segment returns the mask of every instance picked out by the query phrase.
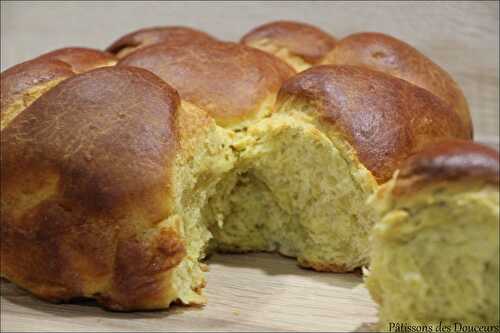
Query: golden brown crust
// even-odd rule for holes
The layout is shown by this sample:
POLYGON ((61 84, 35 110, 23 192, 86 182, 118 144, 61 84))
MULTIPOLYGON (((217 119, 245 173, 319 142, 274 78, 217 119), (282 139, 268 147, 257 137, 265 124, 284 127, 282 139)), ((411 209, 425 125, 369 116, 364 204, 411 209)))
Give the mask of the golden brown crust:
POLYGON ((425 90, 402 80, 383 73, 356 66, 317 66, 295 76, 283 84, 277 103, 282 104, 290 100, 306 101, 312 105, 322 121, 333 126, 355 149, 359 159, 374 175, 379 182, 389 179, 394 171, 404 160, 427 144, 446 138, 468 138, 468 132, 464 129, 460 120, 450 107, 439 98, 425 90))
POLYGON ((448 73, 423 54, 408 44, 393 37, 384 34, 364 32, 350 35, 339 41, 331 52, 326 56, 322 63, 336 65, 350 65, 363 66, 375 70, 381 71, 405 80, 429 91, 448 102, 459 115, 469 133, 471 139, 473 132, 472 123, 467 102, 459 86, 448 73))
POLYGON ((117 59, 112 54, 95 49, 80 47, 69 47, 55 50, 44 54, 38 57, 37 59, 51 59, 63 61, 72 67, 73 71, 77 73, 81 73, 93 69, 113 65, 116 63, 117 59))
POLYGON ((250 31, 241 38, 241 44, 250 45, 254 42, 261 40, 267 39, 276 46, 288 49, 290 53, 300 57, 311 64, 316 64, 333 48, 336 42, 335 38, 327 33, 316 27, 305 23, 290 21, 275 21, 260 26, 250 31))
POLYGON ((95 68, 113 65, 116 63, 115 57, 110 54, 97 50, 85 48, 63 48, 42 55, 34 59, 12 67, 1 73, 1 93, 0 110, 2 117, 2 130, 14 118, 42 94, 51 89, 60 82, 73 76, 78 73, 87 71, 95 68))
POLYGON ((468 182, 472 181, 492 184, 498 187, 499 183, 500 164, 498 151, 489 147, 469 141, 461 140, 450 140, 435 144, 419 152, 408 159, 401 168, 398 177, 394 192, 397 196, 406 193, 412 193, 425 186, 443 182, 468 182))
POLYGON ((233 126, 243 121, 257 117, 261 107, 269 98, 274 98, 284 80, 294 74, 294 70, 277 58, 258 50, 234 43, 209 42, 186 45, 180 48, 176 43, 163 43, 150 46, 137 51, 121 60, 117 66, 134 66, 144 68, 156 74, 177 89, 183 99, 208 112, 222 126, 233 126))
POLYGON ((172 170, 178 144, 176 120, 179 97, 175 91, 155 75, 142 69, 123 67, 110 67, 91 71, 66 80, 41 97, 17 117, 1 134, 2 153, 1 158, 1 275, 45 299, 60 301, 82 296, 96 297, 109 306, 120 309, 159 307, 168 269, 178 264, 184 255, 183 242, 176 227, 158 224, 171 214, 173 204, 171 190, 172 170))
POLYGON ((53 59, 35 59, 17 65, 10 68, 1 73, 0 77, 1 95, 0 110, 2 113, 6 110, 8 105, 12 104, 16 99, 21 98, 24 92, 37 85, 41 85, 50 81, 66 79, 75 75, 70 65, 61 61, 53 59))
POLYGON ((154 27, 142 29, 132 32, 120 38, 110 45, 106 50, 111 53, 116 55, 118 58, 122 58, 127 55, 143 47, 157 43, 165 42, 174 43, 180 46, 200 41, 203 42, 216 40, 215 38, 206 33, 196 29, 179 26, 169 26, 165 27, 154 27))
POLYGON ((112 295, 98 295, 97 298, 100 303, 111 309, 123 311, 139 309, 158 308, 164 308, 168 305, 164 299, 165 289, 169 288, 170 279, 165 279, 164 273, 178 265, 186 255, 186 250, 184 244, 176 230, 170 229, 163 229, 152 241, 146 243, 134 237, 119 242, 116 251, 113 271, 114 277, 112 295))

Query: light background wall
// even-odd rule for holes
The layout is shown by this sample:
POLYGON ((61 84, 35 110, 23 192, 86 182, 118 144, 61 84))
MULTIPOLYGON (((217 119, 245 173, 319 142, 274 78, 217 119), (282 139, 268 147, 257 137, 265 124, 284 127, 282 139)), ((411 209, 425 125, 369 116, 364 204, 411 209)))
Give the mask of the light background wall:
POLYGON ((121 35, 139 28, 157 25, 186 25, 199 28, 222 39, 235 41, 251 28, 268 21, 280 19, 298 20, 315 24, 339 38, 358 31, 377 31, 387 33, 402 39, 416 47, 452 74, 462 87, 472 109, 477 140, 498 145, 499 127, 499 5, 497 1, 485 2, 404 2, 400 1, 380 2, 314 2, 310 1, 278 2, 208 2, 112 2, 108 1, 64 2, 27 2, 1 1, 1 70, 5 69, 15 64, 56 48, 68 46, 83 46, 104 48, 121 35))

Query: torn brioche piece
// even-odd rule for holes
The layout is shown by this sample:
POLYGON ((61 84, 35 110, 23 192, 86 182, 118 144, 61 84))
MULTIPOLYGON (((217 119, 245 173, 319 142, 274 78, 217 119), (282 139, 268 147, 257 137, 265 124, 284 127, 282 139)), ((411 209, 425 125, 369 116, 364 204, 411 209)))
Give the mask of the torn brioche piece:
MULTIPOLYGON (((2 246, 2 276, 44 299, 55 301, 66 301, 80 297, 94 298, 105 307, 117 310, 130 310, 166 308, 173 302, 188 304, 202 304, 206 300, 200 295, 205 282, 201 260, 207 252, 207 244, 211 236, 201 210, 214 193, 216 184, 233 169, 237 156, 231 147, 236 133, 215 124, 233 116, 243 123, 271 113, 280 85, 295 71, 278 59, 260 51, 237 44, 220 45, 219 55, 227 50, 227 59, 210 58, 210 45, 206 58, 185 81, 207 78, 217 70, 236 71, 218 86, 201 85, 190 94, 178 80, 177 85, 188 100, 180 100, 176 92, 150 71, 123 65, 79 74, 71 72, 68 78, 44 94, 9 123, 2 132, 2 246), (223 60, 228 67, 220 65, 216 60, 223 60)), ((196 58, 186 60, 183 66, 189 68, 196 64, 196 58)))
POLYGON ((219 184, 215 196, 209 200, 206 213, 219 250, 227 252, 276 251, 288 256, 297 257, 300 265, 322 271, 346 272, 367 264, 369 249, 368 234, 375 220, 372 209, 364 203, 380 184, 388 180, 399 164, 426 144, 444 139, 468 137, 459 118, 446 103, 423 89, 383 73, 358 67, 344 66, 318 66, 302 72, 285 82, 279 93, 277 109, 272 115, 249 126, 247 131, 236 138, 233 146, 239 157, 233 172, 219 184))
POLYGON ((81 297, 94 298, 109 309, 130 310, 167 308, 173 301, 188 304, 202 304, 206 299, 200 294, 205 282, 199 261, 204 255, 204 249, 210 236, 208 229, 201 222, 201 206, 220 176, 233 166, 227 139, 207 114, 196 107, 180 101, 178 93, 155 75, 143 69, 127 67, 110 67, 79 74, 62 82, 39 98, 16 117, 1 133, 2 154, 1 159, 1 276, 49 301, 65 301, 81 297))
POLYGON ((390 323, 403 323, 409 325, 427 325, 435 328, 439 325, 499 325, 499 153, 491 148, 467 141, 453 140, 433 145, 410 158, 394 176, 392 180, 382 186, 370 200, 377 209, 381 219, 373 229, 370 267, 366 275, 365 282, 373 298, 379 305, 380 330, 390 331, 390 323))

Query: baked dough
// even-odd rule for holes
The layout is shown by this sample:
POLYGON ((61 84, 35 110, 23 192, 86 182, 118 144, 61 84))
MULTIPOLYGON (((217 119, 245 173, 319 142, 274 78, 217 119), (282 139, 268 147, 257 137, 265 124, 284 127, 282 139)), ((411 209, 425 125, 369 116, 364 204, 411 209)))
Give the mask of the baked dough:
POLYGON ((499 156, 496 150, 468 141, 455 140, 440 143, 426 149, 410 158, 388 183, 383 185, 371 199, 373 206, 377 208, 380 219, 373 228, 370 270, 366 274, 366 284, 374 300, 380 305, 379 316, 380 320, 379 329, 389 332, 391 323, 404 323, 408 325, 433 325, 434 332, 441 325, 499 325, 499 156))

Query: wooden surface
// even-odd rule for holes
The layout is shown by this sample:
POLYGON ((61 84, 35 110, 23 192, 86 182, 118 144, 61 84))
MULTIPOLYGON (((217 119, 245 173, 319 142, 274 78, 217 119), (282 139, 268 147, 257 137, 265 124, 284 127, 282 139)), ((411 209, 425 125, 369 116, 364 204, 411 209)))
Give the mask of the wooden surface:
POLYGON ((376 308, 363 285, 360 274, 342 274, 320 273, 298 268, 294 260, 271 254, 249 254, 247 255, 217 255, 209 261, 208 284, 204 292, 208 297, 208 304, 202 308, 176 307, 168 311, 129 313, 116 313, 103 310, 91 303, 57 305, 38 300, 9 283, 3 282, 1 292, 1 327, 3 331, 168 331, 343 331, 364 330, 376 321, 376 308))

